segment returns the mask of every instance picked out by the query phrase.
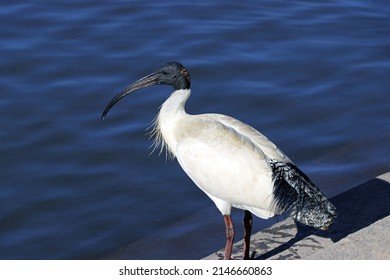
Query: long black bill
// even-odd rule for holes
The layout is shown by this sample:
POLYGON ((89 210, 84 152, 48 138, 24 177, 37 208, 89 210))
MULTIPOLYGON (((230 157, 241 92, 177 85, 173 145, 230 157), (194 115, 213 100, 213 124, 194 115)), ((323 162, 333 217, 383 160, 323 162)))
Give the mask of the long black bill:
POLYGON ((106 119, 105 118, 108 112, 116 103, 127 95, 131 93, 140 89, 158 84, 158 80, 159 74, 158 72, 155 72, 138 80, 132 84, 127 87, 113 98, 106 107, 102 114, 102 119, 106 119))

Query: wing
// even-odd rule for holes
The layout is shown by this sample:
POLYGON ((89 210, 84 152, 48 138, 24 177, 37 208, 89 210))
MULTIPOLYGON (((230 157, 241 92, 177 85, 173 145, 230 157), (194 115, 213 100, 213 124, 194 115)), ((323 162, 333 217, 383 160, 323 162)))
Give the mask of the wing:
POLYGON ((212 114, 211 117, 217 119, 221 122, 233 128, 241 134, 247 137, 263 151, 272 170, 273 175, 273 184, 274 212, 281 213, 287 213, 298 221, 305 224, 318 229, 326 229, 333 221, 336 216, 336 208, 327 200, 325 196, 311 180, 297 167, 292 163, 290 159, 267 138, 253 128, 233 118, 224 115, 212 114))
POLYGON ((180 133, 176 153, 177 159, 184 170, 195 183, 200 188, 211 198, 222 213, 230 212, 230 206, 248 210, 259 217, 268 218, 277 213, 287 213, 299 221, 315 228, 326 229, 336 216, 334 207, 304 173, 299 170, 289 159, 285 154, 263 135, 251 127, 228 116, 213 114, 205 114, 185 121, 179 129, 180 133))
POLYGON ((225 115, 219 114, 206 114, 211 118, 227 126, 232 128, 242 135, 248 138, 251 142, 259 147, 264 153, 269 158, 284 162, 292 162, 273 142, 271 142, 268 138, 252 127, 234 118, 225 115))

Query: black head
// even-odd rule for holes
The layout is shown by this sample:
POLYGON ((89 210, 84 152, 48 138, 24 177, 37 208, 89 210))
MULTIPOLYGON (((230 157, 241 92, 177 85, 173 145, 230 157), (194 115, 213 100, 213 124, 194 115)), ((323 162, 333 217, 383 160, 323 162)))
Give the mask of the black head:
POLYGON ((164 65, 159 69, 151 74, 140 79, 135 82, 126 88, 112 99, 103 112, 102 117, 104 119, 109 110, 121 99, 127 95, 133 92, 146 87, 163 84, 166 85, 171 85, 175 90, 186 89, 190 89, 190 76, 188 72, 185 67, 181 64, 177 62, 169 62, 164 65))
POLYGON ((167 63, 154 73, 158 73, 159 77, 158 78, 158 84, 162 84, 171 85, 175 90, 184 89, 189 89, 190 87, 190 76, 186 68, 181 64, 177 62, 171 62, 167 63))

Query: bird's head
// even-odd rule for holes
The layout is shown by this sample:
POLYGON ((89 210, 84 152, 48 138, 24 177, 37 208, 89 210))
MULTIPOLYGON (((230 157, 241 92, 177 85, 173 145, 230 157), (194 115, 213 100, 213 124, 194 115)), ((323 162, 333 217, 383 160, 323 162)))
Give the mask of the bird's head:
POLYGON ((175 90, 186 89, 190 89, 190 76, 186 68, 181 64, 177 62, 169 62, 164 65, 156 71, 138 80, 132 84, 127 87, 113 98, 109 103, 105 109, 102 115, 102 119, 104 119, 111 108, 121 99, 127 95, 133 92, 146 87, 163 84, 166 85, 171 85, 175 90))

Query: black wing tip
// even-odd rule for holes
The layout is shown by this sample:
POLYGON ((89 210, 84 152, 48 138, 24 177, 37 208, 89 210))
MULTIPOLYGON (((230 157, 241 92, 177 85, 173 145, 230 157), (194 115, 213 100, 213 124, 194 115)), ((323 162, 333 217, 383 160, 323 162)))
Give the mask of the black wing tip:
POLYGON ((297 211, 295 219, 299 222, 309 226, 318 230, 327 230, 334 221, 337 216, 335 207, 327 200, 320 204, 316 206, 319 206, 314 208, 308 209, 302 209, 298 213, 297 211))
POLYGON ((276 210, 280 213, 285 213, 291 216, 297 221, 316 229, 326 230, 336 217, 336 208, 329 202, 325 196, 306 175, 293 164, 291 163, 273 161, 269 161, 273 172, 273 176, 274 188, 273 193, 276 210))

